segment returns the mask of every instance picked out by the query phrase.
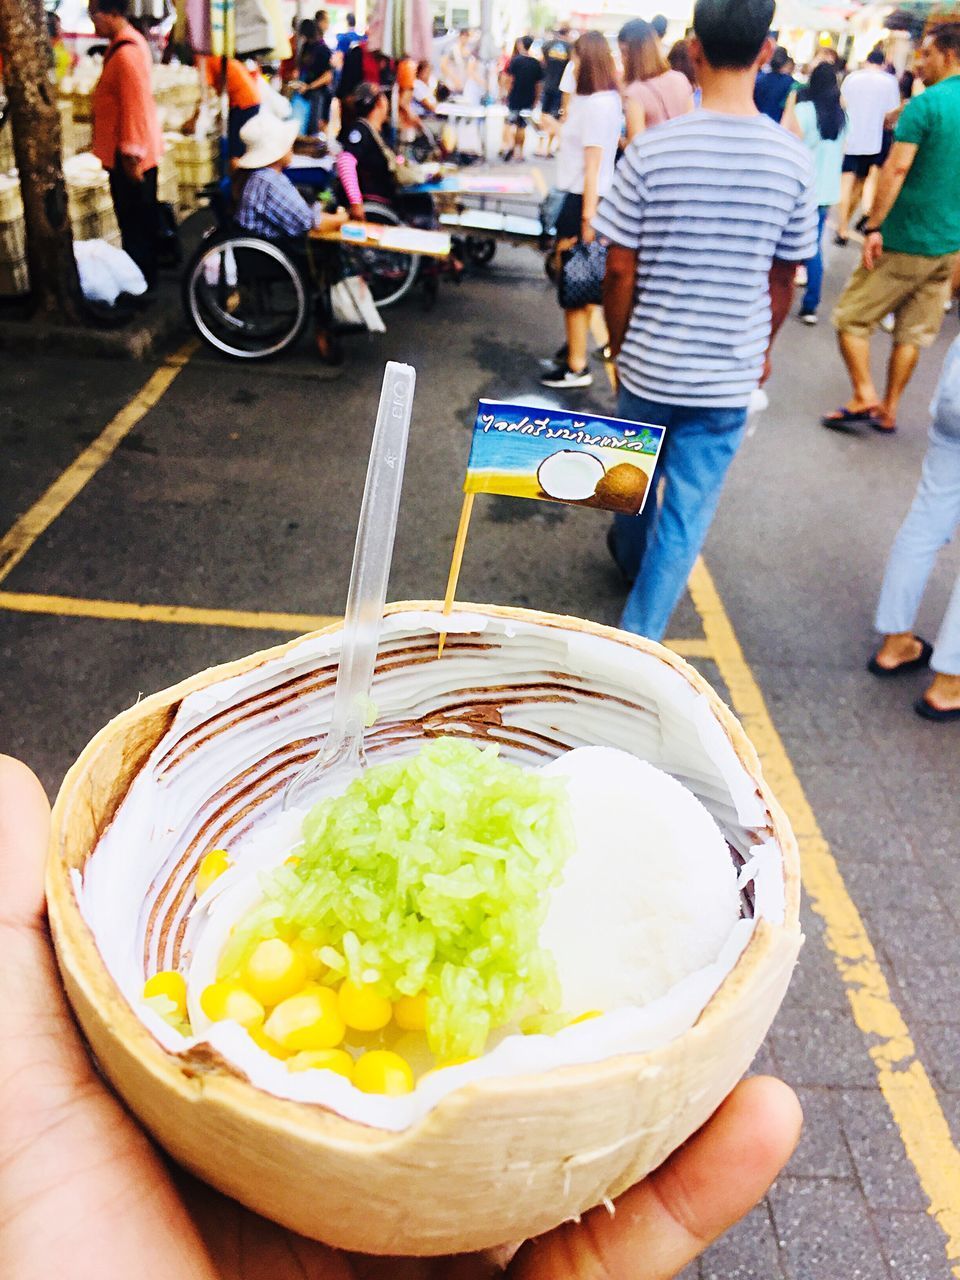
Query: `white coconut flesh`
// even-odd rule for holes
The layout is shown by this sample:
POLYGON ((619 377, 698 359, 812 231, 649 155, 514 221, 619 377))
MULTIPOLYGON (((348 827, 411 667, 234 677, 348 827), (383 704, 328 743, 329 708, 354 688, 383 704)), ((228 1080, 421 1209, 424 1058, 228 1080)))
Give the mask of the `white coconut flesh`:
MULTIPOLYGON (((188 911, 181 968, 187 976, 192 1037, 183 1037, 143 1003, 142 918, 135 928, 125 927, 116 903, 142 896, 148 880, 126 855, 134 831, 160 842, 174 832, 178 820, 171 793, 148 796, 150 767, 141 774, 76 884, 81 907, 113 977, 154 1036, 170 1053, 184 1052, 199 1043, 209 1044, 256 1086, 281 1097, 325 1106, 349 1118, 384 1129, 401 1130, 421 1119, 450 1091, 483 1077, 521 1075, 658 1048, 690 1028, 736 962, 752 933, 756 919, 741 916, 740 890, 753 882, 756 915, 783 920, 783 889, 779 850, 753 837, 750 857, 738 876, 719 823, 692 791, 667 773, 621 748, 584 747, 567 751, 544 770, 567 779, 576 847, 553 894, 540 941, 556 959, 565 1010, 601 1010, 603 1015, 548 1035, 506 1034, 478 1059, 426 1076, 411 1094, 393 1097, 364 1094, 332 1071, 292 1072, 258 1047, 237 1023, 209 1023, 199 1006, 199 994, 216 976, 217 961, 232 927, 260 899, 259 872, 280 864, 298 842, 303 813, 291 812, 259 821, 230 849, 235 865, 188 911)), ((716 812, 759 820, 756 790, 723 734, 715 734, 701 707, 691 721, 697 726, 679 750, 694 774, 704 771, 704 743, 727 757, 701 795, 732 788, 716 812)), ((242 705, 251 695, 243 679, 230 681, 230 700, 242 705)), ((206 689, 194 709, 207 716, 217 697, 206 689)), ((457 623, 483 631, 484 619, 454 616, 457 623)), ((181 708, 180 740, 190 723, 188 697, 181 708)), ((592 637, 578 636, 570 644, 575 650, 592 637)), ((163 742, 151 759, 164 760, 163 742)), ((196 795, 186 798, 186 810, 196 805, 196 795)), ((678 674, 663 668, 667 684, 678 674)), ((231 768, 250 755, 240 751, 231 768)), ((200 789, 211 795, 209 777, 200 789)))
POLYGON ((584 500, 593 496, 597 485, 606 473, 603 462, 594 455, 576 450, 561 450, 551 455, 541 463, 537 473, 538 483, 545 493, 555 498, 570 501, 584 500))

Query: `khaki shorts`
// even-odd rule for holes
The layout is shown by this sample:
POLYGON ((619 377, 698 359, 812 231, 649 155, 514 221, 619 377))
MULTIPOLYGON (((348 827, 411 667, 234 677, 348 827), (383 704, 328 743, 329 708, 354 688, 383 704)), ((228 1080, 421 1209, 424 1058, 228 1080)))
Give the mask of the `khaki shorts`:
POLYGON ((930 346, 935 340, 943 323, 946 303, 950 297, 951 274, 956 255, 932 257, 885 251, 876 267, 868 272, 861 263, 852 275, 832 314, 833 323, 838 332, 868 339, 883 318, 891 312, 895 317, 894 342, 900 345, 930 346))

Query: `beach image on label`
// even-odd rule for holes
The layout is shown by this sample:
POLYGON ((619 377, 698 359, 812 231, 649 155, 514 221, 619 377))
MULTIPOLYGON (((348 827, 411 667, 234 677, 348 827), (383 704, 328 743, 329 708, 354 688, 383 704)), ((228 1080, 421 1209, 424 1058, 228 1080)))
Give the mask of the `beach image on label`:
POLYGON ((480 401, 464 489, 474 493, 484 492, 585 506, 630 515, 638 515, 646 503, 664 434, 662 427, 588 414, 572 414, 565 411, 491 401, 480 401))

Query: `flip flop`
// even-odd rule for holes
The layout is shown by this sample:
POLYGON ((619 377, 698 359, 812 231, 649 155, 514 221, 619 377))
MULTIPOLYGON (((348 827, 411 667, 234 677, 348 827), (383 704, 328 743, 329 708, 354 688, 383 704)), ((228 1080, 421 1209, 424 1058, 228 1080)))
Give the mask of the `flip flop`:
POLYGON ((885 425, 878 419, 874 419, 867 424, 876 432, 881 435, 892 435, 897 433, 897 425, 885 425))
POLYGON ((825 427, 841 431, 861 425, 873 426, 878 420, 876 407, 863 410, 852 410, 842 405, 836 411, 821 418, 821 424, 825 427))
POLYGON ((886 679, 914 672, 924 668, 928 665, 933 653, 933 646, 918 635, 915 639, 919 640, 922 646, 920 654, 914 659, 903 662, 892 668, 883 667, 877 661, 877 652, 868 660, 867 669, 870 673, 882 679, 886 679))
POLYGON ((942 723, 960 719, 960 708, 948 709, 940 709, 931 705, 922 695, 914 704, 914 710, 921 717, 930 721, 942 723))

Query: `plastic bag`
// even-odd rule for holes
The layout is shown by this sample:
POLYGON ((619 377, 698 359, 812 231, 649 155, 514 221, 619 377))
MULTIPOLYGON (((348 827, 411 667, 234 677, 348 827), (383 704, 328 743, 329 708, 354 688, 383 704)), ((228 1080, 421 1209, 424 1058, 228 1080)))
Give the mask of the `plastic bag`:
POLYGON ((369 332, 386 333, 386 327, 377 309, 371 292, 366 282, 359 276, 348 276, 332 286, 330 298, 334 321, 339 324, 354 327, 365 327, 369 332))
MULTIPOLYGON (((290 119, 294 113, 290 100, 275 90, 265 78, 261 76, 259 82, 261 93, 261 108, 266 110, 279 119, 284 120, 290 119)), ((309 104, 307 106, 309 114, 309 104)))
POLYGON ((308 131, 310 112, 310 101, 303 93, 295 93, 289 98, 290 114, 297 122, 300 136, 306 136, 308 131))
POLYGON ((132 259, 124 251, 101 240, 75 241, 74 248, 82 294, 90 301, 114 305, 121 293, 138 296, 146 292, 147 286, 144 276, 132 259))

